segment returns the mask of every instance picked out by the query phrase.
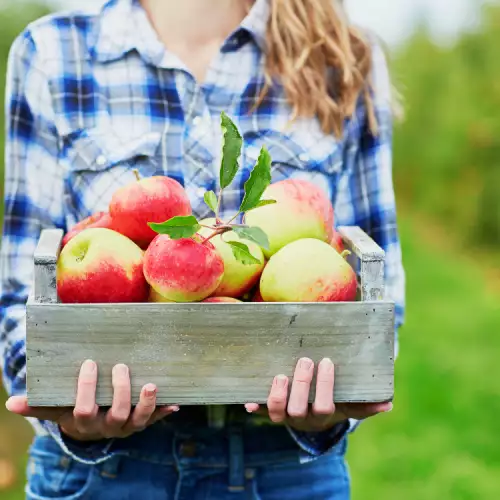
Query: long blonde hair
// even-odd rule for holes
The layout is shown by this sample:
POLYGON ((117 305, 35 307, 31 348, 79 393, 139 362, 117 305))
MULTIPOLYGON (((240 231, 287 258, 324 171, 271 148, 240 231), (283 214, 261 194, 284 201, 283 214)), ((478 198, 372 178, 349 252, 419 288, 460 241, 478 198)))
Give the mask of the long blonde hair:
POLYGON ((270 0, 270 16, 267 29, 266 52, 266 82, 259 99, 259 103, 264 99, 274 79, 279 79, 283 86, 288 100, 293 110, 292 120, 298 117, 317 117, 324 132, 339 137, 343 134, 344 120, 352 115, 360 94, 365 99, 371 131, 376 133, 377 125, 369 90, 372 56, 370 47, 360 32, 350 25, 340 0, 270 0))

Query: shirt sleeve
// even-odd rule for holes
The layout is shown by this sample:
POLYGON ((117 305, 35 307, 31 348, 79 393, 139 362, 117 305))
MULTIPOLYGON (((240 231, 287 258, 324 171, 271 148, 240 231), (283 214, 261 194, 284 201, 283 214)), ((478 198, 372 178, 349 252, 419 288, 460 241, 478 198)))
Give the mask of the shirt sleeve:
MULTIPOLYGON (((43 71, 43 65, 31 33, 26 31, 15 40, 9 55, 6 90, 6 125, 4 217, 0 265, 0 358, 4 384, 9 395, 25 395, 26 388, 26 304, 32 285, 34 267, 33 262, 34 253, 41 231, 46 228, 57 228, 66 229, 64 210, 64 173, 58 162, 59 150, 59 140, 56 129, 48 80, 43 71)), ((63 448, 77 460, 96 461, 104 456, 109 443, 101 443, 98 451, 95 446, 78 446, 63 439, 56 424, 31 420, 34 427, 52 435, 63 448)))
POLYGON ((402 263, 401 247, 397 222, 396 204, 392 172, 392 144, 393 122, 391 85, 385 55, 379 45, 373 45, 372 95, 378 130, 375 134, 370 131, 368 114, 364 105, 360 106, 355 117, 349 125, 349 138, 346 142, 344 157, 344 172, 340 178, 334 207, 337 225, 359 226, 376 241, 385 252, 385 298, 395 302, 395 325, 397 331, 404 321, 405 303, 405 275, 402 263))

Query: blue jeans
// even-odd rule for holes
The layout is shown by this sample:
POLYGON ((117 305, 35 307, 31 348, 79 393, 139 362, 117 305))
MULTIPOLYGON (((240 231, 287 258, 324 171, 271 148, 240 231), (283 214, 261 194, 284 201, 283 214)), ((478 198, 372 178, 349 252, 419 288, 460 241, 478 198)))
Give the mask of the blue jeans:
POLYGON ((30 449, 28 468, 27 498, 34 500, 53 499, 128 500, 245 500, 348 500, 350 496, 349 477, 345 461, 346 439, 342 440, 331 452, 311 462, 300 463, 298 447, 285 428, 278 426, 265 426, 248 429, 228 429, 192 428, 179 426, 165 420, 142 432, 124 440, 117 440, 111 449, 113 456, 99 465, 85 465, 66 455, 50 436, 37 436, 30 449))

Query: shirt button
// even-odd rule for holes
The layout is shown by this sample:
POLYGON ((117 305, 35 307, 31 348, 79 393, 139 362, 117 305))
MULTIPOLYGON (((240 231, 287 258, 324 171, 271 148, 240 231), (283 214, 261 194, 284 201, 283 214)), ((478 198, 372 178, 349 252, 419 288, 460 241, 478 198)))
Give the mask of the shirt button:
POLYGON ((106 157, 103 155, 99 155, 96 160, 96 164, 101 167, 105 165, 107 161, 106 157))

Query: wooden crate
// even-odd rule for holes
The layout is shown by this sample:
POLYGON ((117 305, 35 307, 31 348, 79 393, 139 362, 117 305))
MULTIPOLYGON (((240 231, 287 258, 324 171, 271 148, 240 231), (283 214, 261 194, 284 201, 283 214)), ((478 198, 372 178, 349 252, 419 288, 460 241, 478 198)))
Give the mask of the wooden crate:
POLYGON ((133 402, 137 403, 141 387, 150 381, 158 386, 158 404, 237 404, 249 402, 265 403, 274 376, 281 373, 292 376, 298 358, 308 356, 318 363, 323 357, 330 357, 336 365, 335 402, 375 402, 392 400, 394 387, 394 303, 383 299, 384 251, 358 227, 341 227, 340 231, 346 248, 351 250, 350 262, 358 274, 360 301, 350 303, 296 303, 76 304, 62 304, 58 302, 56 282, 56 264, 61 245, 62 230, 47 230, 42 233, 35 255, 35 278, 33 292, 27 304, 27 388, 29 404, 33 406, 73 406, 75 402, 76 382, 81 363, 87 358, 98 362, 99 372, 97 404, 109 407, 112 400, 111 371, 116 362, 128 364, 131 373, 133 402))

